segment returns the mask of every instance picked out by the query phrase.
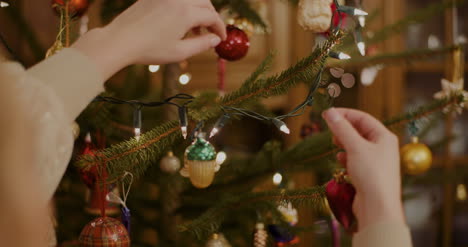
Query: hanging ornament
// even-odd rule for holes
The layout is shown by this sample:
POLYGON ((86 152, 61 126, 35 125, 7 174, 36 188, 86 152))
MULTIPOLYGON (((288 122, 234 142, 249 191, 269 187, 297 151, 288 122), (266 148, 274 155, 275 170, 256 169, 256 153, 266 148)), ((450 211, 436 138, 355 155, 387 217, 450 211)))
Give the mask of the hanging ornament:
POLYGON ((216 53, 218 54, 220 58, 230 61, 234 61, 238 60, 242 58, 247 54, 250 44, 249 39, 246 33, 240 29, 233 25, 227 25, 227 36, 226 40, 222 41, 215 49, 216 53))
POLYGON ((116 204, 120 204, 121 206, 121 220, 127 231, 130 235, 131 225, 131 212, 126 203, 133 181, 133 174, 129 173, 130 172, 125 172, 125 173, 121 180, 123 198, 120 198, 120 197, 117 190, 117 193, 113 192, 108 193, 106 196, 106 201, 116 204), (127 188, 125 185, 125 179, 128 175, 129 179, 129 183, 127 188))
MULTIPOLYGON (((80 172, 80 176, 82 180, 89 189, 93 188, 96 182, 97 174, 97 170, 95 166, 92 167, 86 170, 82 169, 78 172, 80 172)), ((86 135, 85 140, 84 147, 81 153, 81 155, 89 155, 94 156, 95 154, 96 149, 92 142, 91 135, 89 132, 86 135)))
POLYGON ((172 174, 178 172, 181 166, 181 163, 178 157, 174 156, 173 152, 171 151, 167 153, 167 155, 162 158, 160 162, 160 169, 165 172, 168 173, 172 174))
MULTIPOLYGON (((79 17, 83 16, 84 14, 88 10, 89 4, 88 0, 68 0, 68 9, 72 18, 79 17)), ((57 13, 60 13, 59 8, 60 7, 65 7, 65 4, 67 0, 52 0, 52 4, 54 9, 57 13)))
POLYGON ((343 226, 348 232, 354 232, 356 229, 356 219, 352 211, 352 207, 356 192, 352 184, 346 181, 346 177, 344 172, 338 172, 334 174, 334 178, 327 183, 326 188, 326 197, 330 208, 336 218, 343 226))
POLYGON ((268 234, 266 230, 265 231, 265 227, 264 223, 257 223, 255 229, 255 231, 253 237, 253 246, 256 247, 266 247, 267 245, 268 234))
MULTIPOLYGON (((283 246, 294 245, 299 243, 299 239, 295 234, 291 233, 289 229, 283 226, 277 225, 269 225, 268 230, 272 236, 277 246, 283 246)), ((278 206, 278 210, 282 215, 286 222, 291 226, 295 226, 298 221, 298 213, 296 209, 292 205, 290 202, 283 202, 278 206)))
POLYGON ((424 144, 419 142, 418 138, 415 136, 412 137, 412 142, 403 146, 400 151, 401 155, 401 162, 403 169, 406 174, 413 175, 418 175, 423 173, 427 171, 431 167, 432 161, 432 154, 430 149, 424 144))
POLYGON ((462 78, 457 81, 453 82, 451 82, 446 79, 442 79, 441 82, 442 90, 433 95, 435 99, 440 99, 447 98, 454 95, 461 95, 465 98, 464 99, 460 104, 454 104, 446 107, 444 110, 445 113, 452 112, 452 111, 456 113, 461 114, 463 110, 464 107, 468 106, 468 103, 466 106, 465 104, 468 99, 468 92, 464 90, 464 79, 462 78))
POLYGON ((79 237, 79 243, 81 247, 129 247, 131 241, 128 233, 124 225, 119 221, 113 218, 109 217, 99 217, 88 223, 83 229, 79 237))
POLYGON ((204 137, 204 133, 201 133, 195 140, 185 151, 185 155, 184 168, 180 170, 180 174, 185 177, 189 177, 193 185, 197 188, 205 188, 212 184, 214 178, 214 174, 219 170, 220 166, 216 161, 216 153, 215 149, 204 137))
POLYGON ((330 25, 332 16, 332 11, 330 7, 332 0, 300 0, 298 4, 298 10, 297 17, 298 23, 304 30, 319 33, 325 32, 330 29, 330 25))
POLYGON ((206 247, 231 247, 230 243, 227 240, 224 236, 223 234, 213 234, 213 235, 210 240, 206 243, 206 247))
POLYGON ((55 42, 47 51, 45 58, 48 58, 54 55, 60 51, 64 48, 64 46, 61 40, 56 40, 55 42))

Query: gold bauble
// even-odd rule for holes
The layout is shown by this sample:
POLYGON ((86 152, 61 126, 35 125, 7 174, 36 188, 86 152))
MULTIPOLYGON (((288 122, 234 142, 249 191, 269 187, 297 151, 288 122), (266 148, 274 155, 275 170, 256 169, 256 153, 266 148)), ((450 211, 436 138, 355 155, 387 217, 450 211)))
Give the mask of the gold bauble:
POLYGON ((64 47, 61 41, 59 40, 55 41, 55 42, 51 48, 49 48, 47 52, 45 57, 48 58, 54 55, 63 49, 64 49, 64 47))
POLYGON ((430 169, 432 162, 432 155, 431 151, 425 144, 419 143, 417 137, 412 137, 412 143, 407 144, 402 147, 400 151, 402 168, 406 174, 413 175, 418 175, 423 173, 430 169))

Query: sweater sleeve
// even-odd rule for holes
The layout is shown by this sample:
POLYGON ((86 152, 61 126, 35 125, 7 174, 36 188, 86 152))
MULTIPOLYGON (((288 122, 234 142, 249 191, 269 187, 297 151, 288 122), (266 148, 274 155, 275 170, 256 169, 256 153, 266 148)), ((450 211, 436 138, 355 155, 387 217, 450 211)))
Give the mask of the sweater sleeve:
MULTIPOLYGON (((28 132, 30 136, 18 140, 25 149, 18 151, 18 155, 28 155, 31 161, 26 164, 15 164, 25 166, 25 169, 30 169, 37 178, 37 185, 40 201, 35 202, 45 206, 54 194, 70 160, 73 147, 72 122, 86 106, 103 88, 103 80, 90 59, 73 49, 66 49, 58 54, 38 64, 29 70, 25 70, 18 63, 8 62, 0 63, 0 74, 2 81, 0 85, 0 95, 15 95, 9 98, 9 105, 13 106, 10 111, 17 112, 8 119, 1 120, 8 121, 28 132)), ((5 144, 9 141, 4 139, 5 144)))
POLYGON ((411 237, 409 228, 404 224, 400 222, 385 221, 370 226, 357 233, 353 236, 352 247, 394 247, 396 246, 401 247, 412 247, 411 237))
POLYGON ((27 73, 49 87, 55 94, 62 103, 67 117, 67 121, 72 122, 79 115, 95 96, 103 90, 103 80, 96 67, 92 61, 83 54, 76 50, 68 47, 56 55, 44 61, 29 69, 27 73))

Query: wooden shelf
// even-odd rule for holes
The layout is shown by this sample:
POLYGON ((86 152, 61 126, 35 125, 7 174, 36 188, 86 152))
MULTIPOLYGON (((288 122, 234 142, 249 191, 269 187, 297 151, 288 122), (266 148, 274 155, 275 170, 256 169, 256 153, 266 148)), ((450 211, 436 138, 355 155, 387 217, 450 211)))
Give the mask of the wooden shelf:
MULTIPOLYGON (((422 62, 416 62, 409 64, 408 63, 407 69, 406 67, 407 72, 426 73, 443 73, 445 68, 445 64, 442 61, 438 62, 429 62, 426 61, 422 62)), ((465 66, 465 73, 468 73, 468 64, 466 65, 465 66)))

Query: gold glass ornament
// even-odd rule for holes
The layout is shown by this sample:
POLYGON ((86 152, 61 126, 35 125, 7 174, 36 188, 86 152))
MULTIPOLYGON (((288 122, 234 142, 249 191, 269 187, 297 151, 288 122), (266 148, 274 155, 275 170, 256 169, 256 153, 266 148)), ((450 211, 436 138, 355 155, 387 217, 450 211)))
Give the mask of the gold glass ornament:
POLYGON ((171 174, 175 173, 180 169, 181 163, 178 157, 174 156, 173 152, 171 150, 166 156, 162 158, 160 162, 160 166, 161 170, 167 173, 171 173, 171 174))
POLYGON ((417 137, 412 137, 412 142, 403 146, 400 151, 402 167, 405 173, 411 175, 418 175, 423 173, 427 171, 431 167, 432 161, 432 154, 430 149, 424 144, 420 143, 417 137))
POLYGON ((207 242, 206 247, 231 247, 230 243, 227 241, 223 234, 213 234, 213 235, 209 241, 207 242))

